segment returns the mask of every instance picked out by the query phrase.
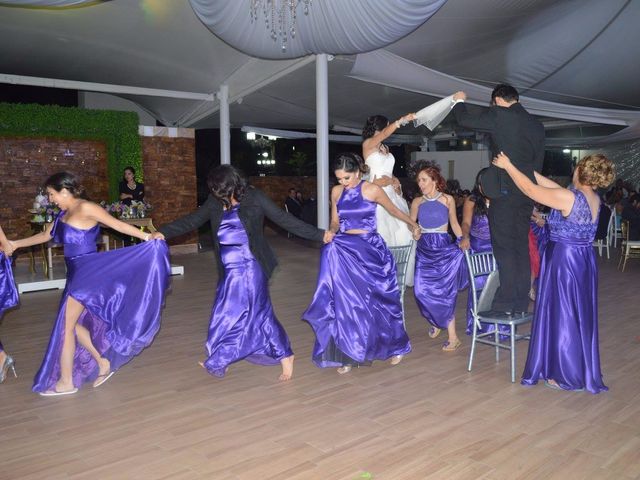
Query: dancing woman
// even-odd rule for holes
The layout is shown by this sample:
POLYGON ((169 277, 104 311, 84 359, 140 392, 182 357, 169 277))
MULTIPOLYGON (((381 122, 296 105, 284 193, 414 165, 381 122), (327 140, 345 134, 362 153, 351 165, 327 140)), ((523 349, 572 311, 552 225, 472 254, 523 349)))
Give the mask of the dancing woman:
POLYGON ((222 165, 211 170, 208 176, 210 195, 207 200, 198 210, 160 228, 168 239, 194 230, 209 220, 214 238, 214 249, 217 257, 219 280, 209 325, 206 347, 207 358, 200 364, 212 375, 223 378, 230 364, 244 359, 253 363, 263 365, 281 365, 282 371, 279 380, 288 380, 292 377, 294 356, 287 334, 275 315, 269 294, 268 281, 277 263, 276 258, 264 237, 263 226, 265 216, 286 230, 299 237, 318 241, 329 240, 331 236, 291 215, 278 207, 259 190, 250 187, 240 171, 229 165, 222 165))
POLYGON ((317 286, 311 304, 301 317, 310 324, 316 336, 312 359, 318 367, 337 367, 340 374, 348 373, 353 366, 391 358, 391 363, 395 365, 412 349, 403 324, 400 296, 393 257, 382 238, 376 231, 376 206, 380 205, 411 228, 417 237, 418 225, 395 206, 380 187, 361 179, 368 169, 357 154, 347 153, 339 155, 334 163, 334 172, 339 184, 332 188, 331 224, 330 231, 336 234, 332 241, 322 248, 317 286))
MULTIPOLYGON (((19 298, 15 283, 11 266, 11 255, 14 251, 0 226, 0 320, 4 311, 17 305, 19 298)), ((10 369, 15 377, 17 377, 14 358, 7 354, 1 342, 0 343, 0 383, 4 382, 10 369)))
POLYGON ((430 338, 436 338, 443 329, 448 329, 448 338, 441 349, 445 351, 455 351, 462 345, 456 333, 455 320, 455 308, 458 291, 468 286, 468 273, 462 250, 452 240, 448 232, 449 225, 458 239, 462 238, 462 232, 457 219, 455 201, 452 196, 444 193, 446 183, 437 165, 432 162, 422 160, 417 162, 412 168, 422 195, 414 199, 411 206, 411 217, 418 222, 421 228, 421 235, 417 245, 414 294, 421 313, 431 325, 429 332, 430 338))
POLYGON ((9 242, 12 248, 20 248, 47 242, 52 239, 57 243, 64 244, 64 253, 67 270, 66 286, 62 296, 59 310, 43 362, 34 380, 33 391, 45 396, 74 394, 84 382, 93 381, 94 388, 100 386, 122 366, 150 345, 160 326, 160 312, 169 278, 168 248, 165 242, 146 242, 152 239, 163 239, 160 233, 146 233, 109 215, 102 207, 85 199, 84 190, 74 175, 66 172, 60 172, 48 178, 45 185, 50 201, 60 208, 61 212, 44 231, 28 238, 9 242), (97 253, 96 243, 100 235, 100 224, 145 241, 133 247, 97 253))
POLYGON ((598 273, 594 250, 592 245, 597 227, 600 199, 594 189, 607 187, 614 178, 613 164, 602 154, 587 155, 577 163, 573 176, 573 187, 565 188, 535 172, 537 185, 515 167, 506 155, 502 153, 494 158, 494 165, 505 170, 524 194, 535 201, 553 208, 547 219, 549 235, 542 257, 535 312, 528 355, 522 379, 523 385, 534 385, 542 378, 549 387, 567 390, 585 390, 595 394, 609 389, 603 383, 599 356, 597 290, 598 273))

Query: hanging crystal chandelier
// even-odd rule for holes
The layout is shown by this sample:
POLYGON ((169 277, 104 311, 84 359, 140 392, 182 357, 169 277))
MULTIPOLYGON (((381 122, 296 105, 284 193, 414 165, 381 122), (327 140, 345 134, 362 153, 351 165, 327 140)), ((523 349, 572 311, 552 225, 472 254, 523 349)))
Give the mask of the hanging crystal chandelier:
POLYGON ((250 7, 251 23, 257 22, 260 8, 262 10, 265 20, 265 26, 274 42, 280 40, 282 53, 286 52, 289 36, 293 39, 296 34, 296 28, 297 10, 299 3, 304 5, 304 14, 308 15, 313 0, 250 0, 250 7))

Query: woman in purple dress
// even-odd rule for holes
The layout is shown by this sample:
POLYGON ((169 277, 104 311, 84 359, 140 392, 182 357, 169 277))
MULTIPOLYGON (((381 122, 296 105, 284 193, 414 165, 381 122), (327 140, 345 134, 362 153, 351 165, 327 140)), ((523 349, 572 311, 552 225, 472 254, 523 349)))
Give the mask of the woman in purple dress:
POLYGON ((94 388, 100 386, 122 366, 150 345, 160 326, 160 313, 169 279, 168 247, 165 242, 146 241, 164 237, 159 233, 144 233, 135 227, 115 219, 100 206, 84 199, 84 190, 74 175, 61 171, 48 178, 45 185, 50 201, 59 206, 61 212, 44 231, 31 237, 11 242, 12 248, 26 247, 50 241, 63 244, 67 275, 66 284, 53 330, 43 362, 34 380, 33 391, 45 396, 74 394, 84 382, 93 381, 94 388), (100 223, 124 234, 145 240, 143 244, 121 249, 97 253, 96 243, 100 235, 100 223))
POLYGON ((443 351, 455 351, 462 345, 456 333, 455 320, 455 309, 458 291, 468 286, 468 272, 462 250, 452 240, 448 232, 449 224, 457 238, 461 240, 462 232, 457 219, 455 201, 452 196, 444 193, 446 183, 440 172, 440 168, 431 161, 419 161, 411 167, 422 195, 414 199, 411 206, 411 217, 417 219, 421 229, 421 235, 417 245, 414 294, 421 313, 431 325, 429 332, 430 338, 436 338, 444 328, 448 330, 448 339, 442 347, 443 351))
POLYGON ((392 215, 406 223, 416 236, 418 232, 418 225, 395 206, 379 186, 362 180, 362 176, 369 170, 357 154, 347 153, 338 156, 334 164, 334 171, 339 184, 332 188, 331 232, 336 234, 332 241, 322 248, 317 286, 311 304, 301 317, 310 324, 316 336, 312 359, 318 367, 337 367, 340 374, 348 373, 352 367, 390 358, 393 365, 398 364, 411 349, 408 337, 404 327, 395 265, 392 255, 381 236, 376 232, 376 206, 381 205, 392 215))
MULTIPOLYGON (((13 253, 13 249, 10 245, 1 227, 0 228, 0 319, 2 318, 4 311, 17 305, 18 303, 18 294, 12 272, 10 255, 13 253)), ((3 383, 7 376, 8 371, 11 369, 14 377, 17 377, 14 358, 7 354, 1 342, 0 343, 0 383, 3 383)))
POLYGON ((520 190, 535 201, 553 208, 548 218, 549 237, 542 257, 538 291, 530 344, 522 381, 523 385, 534 385, 542 378, 549 387, 566 390, 587 390, 594 394, 608 389, 603 382, 600 368, 597 313, 597 266, 592 245, 596 232, 600 200, 594 189, 607 187, 614 178, 613 164, 602 154, 588 155, 577 163, 573 176, 573 187, 566 189, 536 173, 537 184, 533 183, 512 164, 507 156, 501 153, 494 160, 494 164, 506 171, 520 190))
POLYGON ((212 309, 206 346, 206 359, 200 363, 212 376, 223 377, 231 364, 242 360, 261 365, 281 365, 282 372, 278 380, 285 381, 292 377, 294 356, 287 334, 275 315, 269 295, 268 281, 277 263, 276 258, 264 237, 263 229, 265 216, 286 230, 299 237, 317 241, 328 241, 331 235, 308 224, 281 209, 260 191, 250 186, 240 171, 229 165, 220 165, 209 172, 207 181, 211 193, 206 202, 196 211, 159 228, 169 239, 195 229, 209 221, 214 235, 214 248, 217 257, 219 272, 215 301, 212 309))

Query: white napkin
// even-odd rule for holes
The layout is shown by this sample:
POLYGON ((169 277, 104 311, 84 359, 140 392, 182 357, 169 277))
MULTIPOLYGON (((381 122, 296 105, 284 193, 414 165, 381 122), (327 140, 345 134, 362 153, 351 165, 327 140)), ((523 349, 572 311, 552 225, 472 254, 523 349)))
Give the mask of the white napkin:
POLYGON ((414 121, 414 128, 424 124, 428 129, 433 131, 437 125, 439 125, 448 114, 454 105, 453 100, 453 94, 422 109, 416 113, 416 118, 414 121))

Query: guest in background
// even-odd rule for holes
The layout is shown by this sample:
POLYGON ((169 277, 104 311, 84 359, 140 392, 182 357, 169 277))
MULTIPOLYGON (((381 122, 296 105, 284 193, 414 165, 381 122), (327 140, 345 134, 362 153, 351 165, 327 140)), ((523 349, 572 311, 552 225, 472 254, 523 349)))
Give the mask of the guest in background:
POLYGON ((281 365, 283 371, 279 377, 281 381, 289 380, 293 373, 294 355, 287 334, 275 315, 269 294, 268 281, 277 263, 276 257, 264 237, 263 226, 265 216, 284 229, 300 237, 318 241, 329 240, 331 235, 305 223, 278 207, 259 190, 249 186, 243 174, 230 165, 220 165, 209 172, 207 182, 211 192, 208 199, 198 210, 159 228, 169 239, 196 229, 209 220, 211 226, 218 269, 218 286, 210 320, 206 348, 207 358, 201 364, 211 375, 223 377, 230 365, 243 359, 261 365, 281 365))
POLYGON ((640 194, 633 194, 623 208, 621 214, 622 220, 625 220, 629 222, 629 240, 635 241, 636 240, 640 240, 640 194))
POLYGON ((608 389, 603 383, 599 355, 597 294, 598 270, 593 246, 601 200, 594 190, 608 186, 614 177, 613 165, 603 154, 588 155, 577 163, 573 176, 573 187, 566 189, 539 174, 535 174, 536 184, 514 166, 506 155, 500 153, 494 160, 494 165, 505 170, 520 190, 530 198, 553 209, 547 220, 549 227, 549 239, 543 254, 536 305, 528 354, 522 380, 523 385, 534 385, 542 378, 548 386, 558 389, 571 390, 587 389, 590 393, 598 393, 608 389))
POLYGON ((299 200, 297 196, 297 192, 295 188, 290 188, 288 192, 288 196, 285 201, 285 205, 288 212, 297 218, 301 218, 302 208, 302 204, 299 200))
MULTIPOLYGON (((2 318, 4 311, 17 305, 19 298, 15 283, 11 266, 11 256, 13 249, 0 226, 0 320, 2 318)), ((7 354, 1 342, 0 343, 0 383, 4 382, 7 376, 8 371, 11 370, 14 376, 17 377, 14 358, 7 354)))
POLYGON ((302 210, 301 219, 305 222, 311 225, 317 226, 317 202, 316 198, 312 195, 308 199, 302 206, 302 210))
POLYGON ((462 345, 457 335, 455 323, 455 308, 458 291, 468 286, 468 272, 462 250, 452 240, 448 232, 449 225, 458 239, 462 241, 462 232, 457 219, 454 198, 444 192, 446 184, 438 166, 433 162, 421 160, 415 163, 411 169, 414 174, 422 195, 414 199, 411 206, 411 218, 417 220, 421 229, 421 235, 417 244, 414 289, 415 298, 421 313, 431 325, 429 332, 430 338, 436 338, 444 328, 448 330, 448 339, 443 345, 442 351, 455 351, 462 345))
POLYGON ((367 172, 367 167, 360 156, 352 153, 339 154, 332 167, 339 184, 331 190, 331 232, 336 234, 332 241, 322 248, 317 285, 311 304, 301 317, 310 324, 316 337, 312 355, 313 362, 319 367, 338 367, 338 374, 348 373, 352 367, 390 358, 392 365, 398 364, 411 348, 404 326, 395 264, 391 253, 376 228, 376 206, 381 205, 392 215, 401 220, 417 234, 418 225, 392 203, 381 187, 361 179, 367 172))
POLYGON ((45 185, 50 201, 62 210, 54 221, 42 232, 27 238, 8 242, 13 249, 49 242, 52 238, 57 243, 63 244, 67 273, 66 285, 43 362, 34 380, 33 390, 44 396, 66 395, 76 393, 83 382, 92 381, 94 388, 103 384, 122 366, 151 344, 160 327, 160 314, 169 280, 170 267, 166 242, 148 242, 148 240, 163 238, 161 233, 146 233, 109 215, 101 206, 86 200, 84 189, 73 174, 61 172, 48 177, 45 185), (100 235, 100 223, 129 236, 143 239, 145 243, 129 248, 97 253, 96 243, 100 235))
POLYGON ((127 205, 131 205, 131 201, 143 201, 145 193, 143 183, 136 182, 135 177, 135 168, 128 166, 124 168, 123 179, 119 184, 119 197, 122 202, 127 205))

